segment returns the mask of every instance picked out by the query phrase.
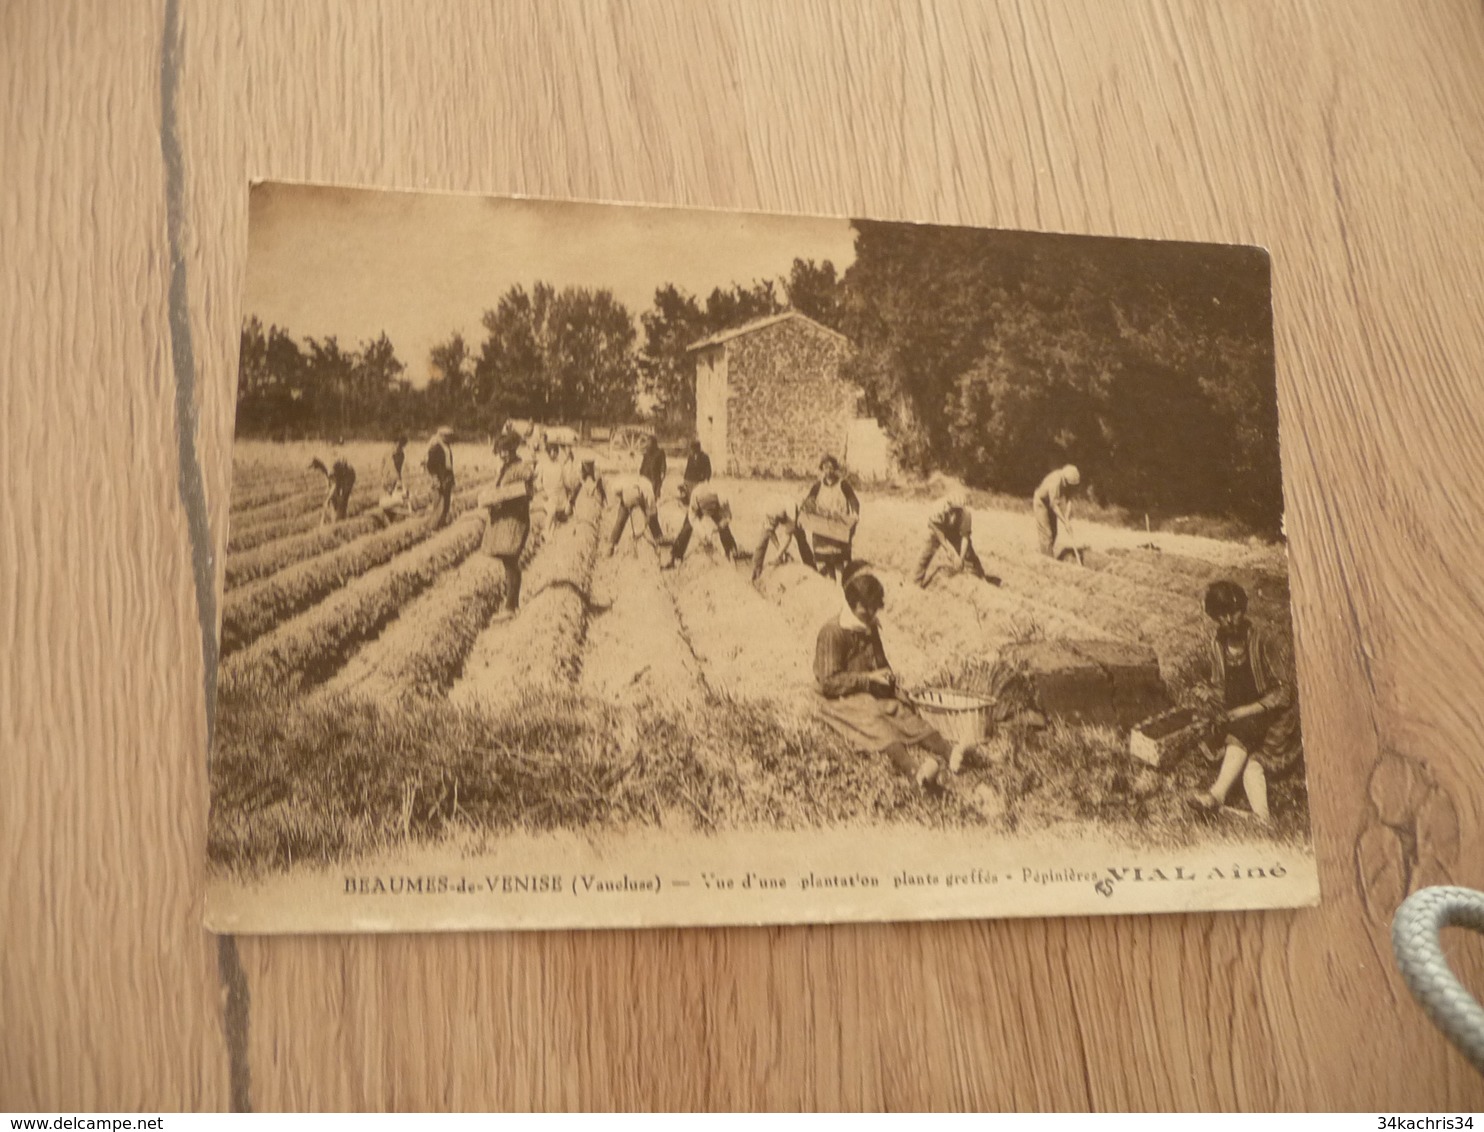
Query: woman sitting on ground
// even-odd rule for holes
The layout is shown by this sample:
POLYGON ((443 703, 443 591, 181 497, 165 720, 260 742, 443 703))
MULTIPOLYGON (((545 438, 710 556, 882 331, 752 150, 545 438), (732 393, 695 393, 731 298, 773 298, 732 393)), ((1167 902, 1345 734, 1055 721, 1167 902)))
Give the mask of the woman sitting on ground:
POLYGON ((1212 685, 1221 699, 1224 752, 1220 769, 1211 789, 1191 796, 1190 805, 1204 814, 1220 811, 1232 786, 1240 776, 1253 815, 1265 822, 1269 820, 1268 778, 1290 772, 1301 758, 1301 735, 1292 679, 1268 635, 1247 620, 1247 596, 1242 587, 1228 580, 1217 580, 1207 588, 1204 609, 1215 625, 1209 644, 1212 685))
POLYGON ((817 638, 814 672, 823 698, 820 711, 824 721, 856 750, 870 754, 885 753, 894 767, 925 788, 943 784, 945 775, 958 773, 968 745, 951 743, 928 724, 898 692, 896 679, 888 664, 880 638, 879 615, 886 601, 882 584, 872 573, 860 572, 850 576, 844 585, 846 608, 822 627, 817 638))

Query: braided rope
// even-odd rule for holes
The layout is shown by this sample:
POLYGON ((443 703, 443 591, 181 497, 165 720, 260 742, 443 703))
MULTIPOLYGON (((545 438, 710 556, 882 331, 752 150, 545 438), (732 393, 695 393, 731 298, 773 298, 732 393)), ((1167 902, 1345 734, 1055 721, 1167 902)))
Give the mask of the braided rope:
POLYGON ((1460 926, 1484 934, 1484 892, 1456 886, 1437 886, 1422 889, 1408 897, 1397 910, 1392 925, 1392 943, 1397 965, 1410 990, 1436 1026, 1466 1056, 1477 1070, 1484 1074, 1484 1009, 1454 975, 1441 948, 1440 932, 1443 927, 1460 926))

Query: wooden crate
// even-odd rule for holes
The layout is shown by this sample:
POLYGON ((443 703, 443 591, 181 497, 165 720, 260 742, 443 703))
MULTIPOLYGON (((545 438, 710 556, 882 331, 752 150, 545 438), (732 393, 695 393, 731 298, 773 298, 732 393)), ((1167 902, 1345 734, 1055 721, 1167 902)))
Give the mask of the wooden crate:
POLYGON ((1130 731, 1129 748, 1131 756, 1156 768, 1166 767, 1200 739, 1200 726, 1193 711, 1187 708, 1175 708, 1146 719, 1130 731))

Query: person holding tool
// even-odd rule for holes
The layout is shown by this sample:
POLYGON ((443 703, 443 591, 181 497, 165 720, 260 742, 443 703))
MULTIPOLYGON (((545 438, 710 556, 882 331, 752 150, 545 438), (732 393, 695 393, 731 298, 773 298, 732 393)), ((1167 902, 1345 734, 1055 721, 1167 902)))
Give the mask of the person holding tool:
POLYGON ((963 572, 996 585, 1000 584, 1000 578, 986 575, 973 545, 972 536, 972 514, 968 507, 967 490, 961 485, 954 485, 929 518, 927 540, 916 567, 914 580, 919 587, 926 588, 929 582, 929 568, 940 551, 947 557, 953 570, 963 572))
POLYGON ((685 520, 672 546, 668 560, 662 564, 662 568, 671 568, 684 558, 696 525, 703 521, 709 521, 714 525, 728 559, 737 559, 738 549, 730 529, 731 507, 708 482, 693 486, 684 482, 679 489, 679 498, 688 508, 685 520))
POLYGON ((311 460, 308 466, 324 475, 328 486, 328 492, 321 509, 321 525, 343 520, 347 517, 349 501, 356 481, 356 472, 338 449, 330 455, 328 466, 323 459, 316 457, 311 460))
POLYGON ((613 556, 625 530, 631 523, 631 517, 637 512, 641 520, 639 531, 652 547, 658 548, 658 540, 653 532, 653 517, 656 511, 654 490, 651 482, 646 476, 629 474, 606 478, 599 487, 600 495, 614 499, 616 512, 608 543, 608 556, 613 556))
POLYGON ((1071 537, 1072 496, 1081 489, 1081 473, 1075 465, 1069 464, 1050 472, 1041 482, 1033 494, 1032 505, 1037 527, 1039 549, 1042 554, 1055 558, 1057 537, 1065 531, 1065 537, 1071 537))
POLYGON ((797 542, 801 560, 807 567, 814 567, 807 542, 797 523, 798 510, 796 505, 778 502, 765 515, 761 533, 752 555, 752 580, 754 584, 760 579, 770 547, 776 545, 778 550, 775 566, 791 560, 791 543, 797 542))

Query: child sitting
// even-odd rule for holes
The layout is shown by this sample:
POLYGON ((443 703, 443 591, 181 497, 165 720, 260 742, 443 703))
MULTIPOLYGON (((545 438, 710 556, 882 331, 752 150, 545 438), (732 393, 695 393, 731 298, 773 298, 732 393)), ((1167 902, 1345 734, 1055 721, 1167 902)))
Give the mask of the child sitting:
POLYGON ((1269 819, 1267 778, 1291 771, 1301 757, 1301 737, 1292 681, 1268 636, 1247 620, 1247 595, 1240 585, 1227 580, 1217 580, 1208 587, 1203 604, 1215 627, 1209 641, 1211 679, 1224 711, 1223 761, 1211 789, 1191 796, 1190 805, 1201 813, 1215 813, 1224 805, 1227 794, 1240 776, 1253 815, 1265 822, 1269 819))

